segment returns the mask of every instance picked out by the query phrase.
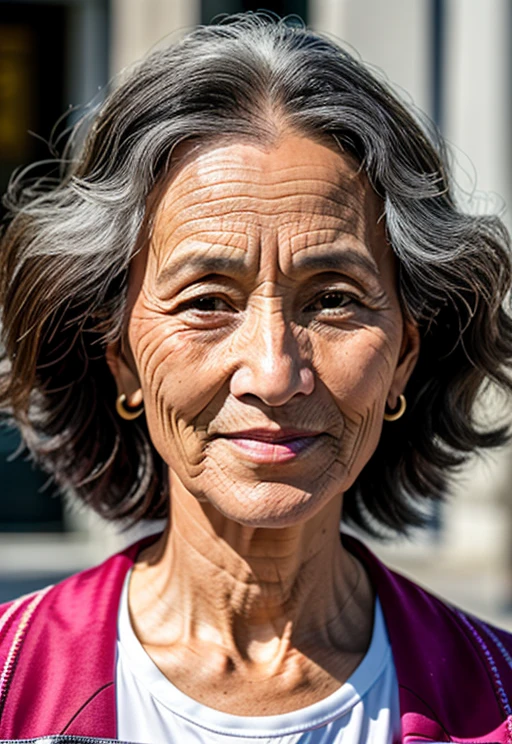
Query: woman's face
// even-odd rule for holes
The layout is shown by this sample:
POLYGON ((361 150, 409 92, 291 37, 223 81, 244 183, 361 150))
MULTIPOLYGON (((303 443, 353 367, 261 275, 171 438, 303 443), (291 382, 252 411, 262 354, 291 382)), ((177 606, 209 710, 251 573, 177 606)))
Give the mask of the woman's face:
POLYGON ((373 454, 381 433, 385 405, 395 406, 417 358, 418 336, 415 328, 404 323, 397 295, 394 257, 385 237, 382 204, 353 160, 313 140, 289 135, 271 150, 248 144, 223 144, 188 159, 171 179, 158 206, 149 247, 134 262, 131 278, 132 307, 127 330, 134 363, 126 368, 120 358, 114 366, 119 388, 142 389, 146 416, 153 443, 171 470, 171 487, 179 482, 199 500, 206 500, 234 521, 251 526, 286 526, 307 519, 350 486, 373 454))

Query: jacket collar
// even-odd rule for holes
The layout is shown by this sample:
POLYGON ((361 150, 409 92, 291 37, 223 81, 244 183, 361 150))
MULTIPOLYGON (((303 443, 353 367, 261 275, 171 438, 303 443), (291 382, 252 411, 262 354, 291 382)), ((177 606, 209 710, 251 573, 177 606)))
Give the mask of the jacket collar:
MULTIPOLYGON (((402 576, 387 568, 360 541, 343 534, 342 540, 349 551, 362 561, 379 596, 389 635, 399 684, 402 737, 404 742, 422 739, 434 741, 510 742, 506 712, 498 698, 488 661, 456 610, 402 576)), ((476 633, 480 632, 480 625, 475 622, 476 633)), ((509 682, 512 686, 508 668, 509 682)))
POLYGON ((44 598, 33 618, 17 660, 17 664, 2 717, 0 729, 3 739, 21 739, 49 735, 64 734, 116 738, 116 707, 114 683, 116 658, 117 618, 121 591, 126 574, 134 562, 141 544, 137 543, 123 552, 113 556, 101 565, 70 577, 51 589, 44 598))
MULTIPOLYGON (((19 657, 2 722, 2 737, 7 738, 28 738, 45 734, 64 734, 113 738, 117 736, 115 686, 117 616, 123 583, 141 548, 153 540, 153 536, 110 558, 102 565, 71 577, 47 593, 34 617, 19 657)), ((498 701, 485 662, 474 640, 463 627, 455 611, 408 580, 387 569, 370 551, 354 538, 343 535, 343 543, 365 566, 380 599, 392 647, 399 685, 403 742, 424 741, 509 742, 503 710, 498 701)))

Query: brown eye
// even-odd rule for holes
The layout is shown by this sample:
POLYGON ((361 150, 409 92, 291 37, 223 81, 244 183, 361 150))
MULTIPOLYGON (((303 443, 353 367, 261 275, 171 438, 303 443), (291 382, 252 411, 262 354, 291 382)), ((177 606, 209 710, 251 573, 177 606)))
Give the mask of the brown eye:
POLYGON ((322 309, 331 309, 345 306, 351 300, 348 296, 341 292, 331 292, 322 296, 318 301, 322 309))
POLYGON ((339 309, 344 307, 353 301, 353 298, 345 293, 340 291, 329 291, 319 296, 309 305, 305 308, 306 312, 318 312, 324 310, 331 310, 339 309))
POLYGON ((213 295, 207 295, 195 298, 194 298, 186 302, 183 309, 188 310, 194 310, 202 312, 219 312, 228 311, 232 308, 221 298, 213 295))

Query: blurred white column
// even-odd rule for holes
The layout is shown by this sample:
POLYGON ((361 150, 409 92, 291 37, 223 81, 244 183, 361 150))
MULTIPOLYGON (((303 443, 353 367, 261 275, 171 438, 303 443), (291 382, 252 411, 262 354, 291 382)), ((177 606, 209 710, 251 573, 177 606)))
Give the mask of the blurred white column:
POLYGON ((112 0, 111 9, 111 74, 116 74, 139 59, 154 47, 168 38, 170 42, 176 40, 200 21, 200 0, 112 0))
POLYGON ((310 0, 311 26, 318 31, 342 40, 352 47, 364 62, 381 70, 398 91, 422 110, 428 113, 430 106, 429 68, 430 62, 429 36, 430 32, 430 4, 429 0, 343 0, 310 0))
MULTIPOLYGON (((494 212, 502 206, 511 206, 510 149, 511 102, 510 95, 510 0, 447 0, 447 12, 445 110, 445 135, 453 145, 456 162, 455 176, 465 190, 472 190, 475 186, 478 192, 491 192, 491 200, 487 199, 487 210, 494 212)), ((511 221, 508 213, 505 218, 510 228, 511 221)))
POLYGON ((347 20, 348 15, 347 8, 350 0, 310 0, 309 5, 309 25, 318 32, 338 37, 346 40, 347 20))
MULTIPOLYGON (((446 0, 447 9, 446 44, 446 68, 444 108, 445 134, 451 146, 454 157, 454 174, 461 191, 458 195, 463 207, 474 213, 500 213, 510 230, 512 222, 510 212, 512 202, 510 168, 510 29, 511 11, 510 0, 446 0)), ((511 534, 510 489, 512 453, 509 446, 497 454, 475 460, 471 468, 466 469, 459 481, 446 520, 446 537, 456 555, 499 565, 508 564, 512 558, 512 551, 509 547, 511 534)), ((487 418, 503 420, 503 406, 490 398, 486 404, 487 418)))

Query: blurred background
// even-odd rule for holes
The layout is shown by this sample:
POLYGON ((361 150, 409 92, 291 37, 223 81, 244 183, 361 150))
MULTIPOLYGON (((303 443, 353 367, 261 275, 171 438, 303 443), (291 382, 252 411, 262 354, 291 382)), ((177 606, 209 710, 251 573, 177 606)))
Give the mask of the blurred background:
MULTIPOLYGON (((511 154, 512 2, 506 0, 274 0, 75 0, 0 0, 0 189, 3 193, 13 170, 31 162, 52 157, 48 143, 73 123, 89 100, 100 101, 107 81, 160 43, 175 41, 196 23, 209 23, 220 14, 265 8, 281 16, 296 15, 314 29, 338 39, 381 76, 388 78, 403 99, 426 113, 443 132, 450 145, 460 197, 468 210, 499 212, 511 227, 512 183, 511 154)), ((432 514, 430 529, 405 540, 370 546, 390 563, 449 600, 512 629, 512 448, 475 460, 458 476, 448 505, 432 514)), ((0 429, 0 601, 45 585, 95 563, 139 536, 133 532, 123 533, 74 505, 65 504, 47 477, 34 468, 24 453, 14 457, 21 443, 15 430, 0 429)), ((159 525, 144 525, 143 530, 152 531, 159 525)))

